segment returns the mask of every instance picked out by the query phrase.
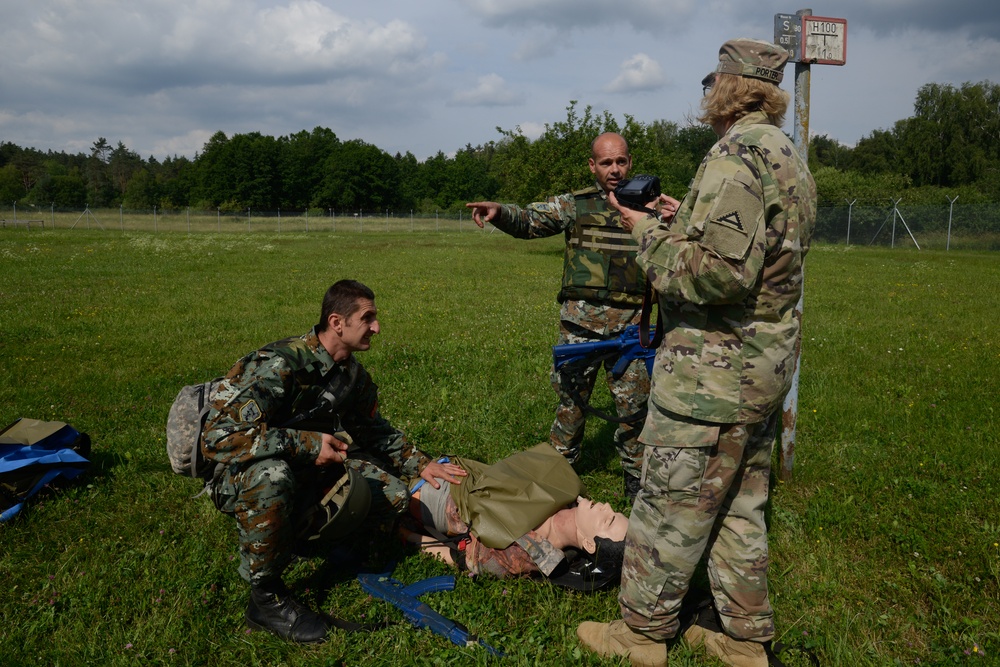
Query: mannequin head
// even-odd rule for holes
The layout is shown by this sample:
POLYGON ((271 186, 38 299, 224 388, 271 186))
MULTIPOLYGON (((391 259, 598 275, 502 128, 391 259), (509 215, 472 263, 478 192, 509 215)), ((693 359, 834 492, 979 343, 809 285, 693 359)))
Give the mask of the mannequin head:
POLYGON ((623 542, 628 528, 628 518, 624 515, 615 511, 606 503, 597 503, 579 496, 574 507, 577 538, 577 546, 593 555, 597 549, 597 538, 602 538, 607 542, 623 542))

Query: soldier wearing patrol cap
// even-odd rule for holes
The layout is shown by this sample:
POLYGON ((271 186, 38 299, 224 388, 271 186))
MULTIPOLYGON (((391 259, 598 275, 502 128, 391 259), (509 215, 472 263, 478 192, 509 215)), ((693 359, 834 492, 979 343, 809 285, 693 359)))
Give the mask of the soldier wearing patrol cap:
POLYGON ((381 331, 372 290, 355 280, 340 280, 326 291, 318 324, 306 334, 277 341, 247 355, 237 362, 213 392, 200 443, 205 457, 219 464, 209 492, 217 509, 236 518, 239 539, 240 575, 251 585, 246 624, 299 643, 323 642, 331 626, 328 618, 297 602, 283 582, 282 573, 298 548, 343 538, 362 523, 390 522, 409 508, 408 482, 420 477, 436 488, 440 478, 457 485, 466 472, 453 464, 432 460, 412 446, 379 412, 377 387, 354 355, 370 348, 372 337, 381 331))
POLYGON ((672 220, 662 222, 627 208, 620 208, 641 248, 637 259, 657 291, 665 335, 655 357, 649 412, 639 439, 645 446, 642 486, 631 513, 619 600, 622 621, 581 624, 577 633, 584 645, 603 655, 628 656, 633 665, 667 665, 667 641, 680 632, 679 608, 698 562, 707 555, 713 607, 719 623, 715 630, 696 624, 684 630, 684 638, 730 665, 753 667, 767 666, 775 630, 767 586, 768 551, 764 509, 767 502, 771 455, 783 398, 790 386, 801 319, 795 308, 803 289, 802 265, 816 218, 816 187, 805 160, 780 129, 789 98, 778 86, 787 57, 781 48, 764 41, 737 38, 722 45, 716 70, 706 78, 702 120, 720 136, 701 164, 691 188, 672 220))

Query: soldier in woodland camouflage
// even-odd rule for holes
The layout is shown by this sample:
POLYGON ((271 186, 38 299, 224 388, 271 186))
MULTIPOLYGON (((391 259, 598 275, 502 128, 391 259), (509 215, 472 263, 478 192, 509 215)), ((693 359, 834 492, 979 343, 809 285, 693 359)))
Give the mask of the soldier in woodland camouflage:
MULTIPOLYGON (((532 204, 525 208, 493 202, 475 202, 465 205, 473 210, 473 219, 481 228, 486 221, 516 238, 531 239, 549 237, 563 232, 566 239, 562 285, 557 299, 561 303, 559 344, 587 342, 616 338, 628 325, 638 322, 645 282, 644 274, 634 260, 639 246, 631 237, 619 214, 607 206, 607 194, 626 178, 632 164, 626 141, 617 133, 603 133, 593 141, 589 166, 596 179, 595 186, 532 204)), ((560 401, 550 433, 550 443, 574 464, 579 458, 586 416, 573 394, 588 402, 602 363, 596 362, 588 365, 551 371, 551 381, 560 401)), ((618 358, 614 357, 603 361, 606 379, 620 419, 635 416, 645 407, 649 390, 649 379, 643 361, 633 361, 620 378, 612 377, 611 370, 618 358)), ((641 419, 620 423, 614 435, 614 443, 621 460, 625 490, 632 497, 638 490, 643 448, 637 439, 641 419)))
POLYGON ((465 473, 455 465, 434 462, 411 445, 378 411, 377 386, 352 353, 369 349, 371 337, 380 331, 372 290, 353 280, 335 282, 325 295, 319 323, 308 334, 275 342, 242 358, 215 389, 201 438, 204 456, 225 466, 212 482, 211 496, 219 510, 235 517, 239 533, 240 575, 250 584, 251 594, 246 616, 249 625, 300 643, 323 642, 330 627, 326 618, 295 601, 282 581, 282 572, 291 560, 297 540, 309 526, 302 523, 328 486, 342 475, 345 466, 361 473, 371 490, 370 524, 387 521, 408 510, 407 481, 419 477, 438 487, 437 477, 456 484, 465 473))
POLYGON ((581 624, 577 633, 585 645, 603 655, 628 656, 633 665, 667 665, 667 641, 679 632, 678 612, 695 567, 706 554, 714 607, 720 620, 722 633, 695 624, 683 632, 686 639, 732 666, 767 666, 774 625, 767 589, 768 550, 764 509, 767 502, 771 454, 783 397, 790 386, 800 323, 795 307, 803 290, 802 264, 815 222, 816 189, 806 163, 780 129, 789 98, 778 86, 788 54, 768 42, 740 39, 722 45, 717 70, 702 83, 711 89, 704 100, 701 120, 712 126, 720 138, 706 156, 676 216, 666 224, 622 208, 641 247, 638 259, 657 291, 665 334, 656 356, 648 415, 639 439, 646 445, 641 488, 631 514, 619 602, 623 621, 581 624))

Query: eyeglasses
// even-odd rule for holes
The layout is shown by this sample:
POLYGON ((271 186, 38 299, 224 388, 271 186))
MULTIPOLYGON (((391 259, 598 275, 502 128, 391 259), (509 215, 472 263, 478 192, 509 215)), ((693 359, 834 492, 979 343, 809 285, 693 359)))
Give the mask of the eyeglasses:
POLYGON ((716 77, 714 73, 705 77, 702 81, 703 96, 707 96, 716 82, 716 77))

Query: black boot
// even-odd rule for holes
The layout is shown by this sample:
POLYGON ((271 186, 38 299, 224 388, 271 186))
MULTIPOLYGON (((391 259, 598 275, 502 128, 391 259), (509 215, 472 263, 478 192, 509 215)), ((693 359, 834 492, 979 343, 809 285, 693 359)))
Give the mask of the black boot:
POLYGON ((641 479, 627 472, 623 472, 624 486, 624 491, 626 495, 631 502, 634 502, 637 495, 641 487, 641 479))
POLYGON ((252 629, 268 631, 284 639, 299 643, 319 643, 324 641, 331 626, 327 619, 298 602, 279 579, 273 582, 251 585, 250 601, 246 613, 246 623, 252 629))

